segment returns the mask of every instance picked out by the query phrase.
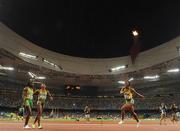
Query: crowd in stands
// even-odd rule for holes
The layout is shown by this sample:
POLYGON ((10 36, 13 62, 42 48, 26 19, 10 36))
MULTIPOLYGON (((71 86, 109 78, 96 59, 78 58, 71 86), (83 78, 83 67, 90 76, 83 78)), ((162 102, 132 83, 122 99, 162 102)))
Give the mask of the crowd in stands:
MULTIPOLYGON (((57 108, 60 109, 66 109, 79 110, 83 110, 86 105, 88 105, 94 110, 119 110, 121 105, 125 102, 124 101, 123 97, 117 98, 107 98, 87 97, 69 97, 66 96, 62 97, 54 97, 54 100, 52 101, 51 102, 48 98, 46 104, 46 108, 51 109, 57 108)), ((169 106, 173 103, 176 103, 178 107, 180 107, 180 103, 179 98, 180 100, 180 95, 175 95, 177 96, 166 96, 152 97, 148 97, 143 100, 139 99, 140 98, 135 98, 135 103, 136 109, 141 110, 145 110, 147 109, 154 110, 158 109, 160 105, 162 102, 166 103, 167 106, 169 106)), ((0 106, 3 107, 14 107, 21 106, 22 104, 22 100, 21 95, 20 95, 16 93, 12 94, 1 94, 0 97, 0 106)), ((35 104, 37 100, 35 96, 34 103, 35 104)))
MULTIPOLYGON (((124 103, 124 99, 123 96, 117 96, 113 97, 107 95, 112 95, 113 95, 111 91, 111 94, 105 94, 108 96, 104 97, 100 97, 94 96, 89 97, 83 96, 64 96, 58 94, 63 94, 63 92, 59 90, 54 90, 50 92, 54 95, 54 100, 52 101, 51 102, 48 98, 45 107, 47 109, 53 109, 76 110, 83 110, 86 105, 89 105, 92 110, 120 110, 120 106, 124 103)), ((137 110, 158 110, 159 107, 162 102, 166 104, 169 108, 172 103, 176 103, 177 106, 180 107, 180 103, 179 99, 180 99, 179 87, 178 86, 170 85, 172 86, 164 87, 157 87, 141 88, 137 90, 144 95, 146 99, 142 100, 139 98, 135 97, 135 106, 137 110)), ((22 95, 23 85, 15 84, 14 84, 10 82, 6 82, 0 81, 0 107, 14 107, 14 108, 18 107, 22 105, 22 95)), ((36 102, 37 98, 35 95, 34 100, 34 105, 36 105, 36 102)), ((120 92, 116 89, 117 94, 115 94, 116 96, 120 92)), ((110 90, 105 91, 110 93, 110 90)))

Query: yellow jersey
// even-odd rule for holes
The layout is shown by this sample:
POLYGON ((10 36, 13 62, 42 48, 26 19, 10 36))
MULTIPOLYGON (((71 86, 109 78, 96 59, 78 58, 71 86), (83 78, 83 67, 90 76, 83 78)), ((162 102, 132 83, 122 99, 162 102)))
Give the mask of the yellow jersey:
POLYGON ((47 98, 48 90, 44 89, 46 90, 39 89, 38 92, 39 92, 38 97, 38 101, 45 102, 46 98, 47 98))
POLYGON ((29 87, 25 87, 24 90, 25 91, 24 94, 24 99, 29 99, 33 100, 34 89, 33 91, 33 89, 29 87))
POLYGON ((127 88, 124 88, 123 90, 124 98, 127 99, 132 99, 133 97, 133 92, 131 87, 127 88))

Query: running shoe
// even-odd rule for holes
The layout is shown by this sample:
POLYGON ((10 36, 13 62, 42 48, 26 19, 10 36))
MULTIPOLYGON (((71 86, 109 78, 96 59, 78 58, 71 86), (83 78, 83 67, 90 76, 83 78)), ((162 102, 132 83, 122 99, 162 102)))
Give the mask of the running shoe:
POLYGON ((22 128, 27 129, 29 129, 32 128, 27 125, 22 128))
POLYGON ((140 122, 138 122, 136 126, 137 127, 141 126, 140 125, 140 122))
POLYGON ((35 124, 32 124, 32 128, 34 129, 35 128, 35 124))
POLYGON ((121 120, 118 124, 120 124, 120 125, 124 123, 125 122, 121 120))
POLYGON ((38 129, 42 129, 44 128, 40 125, 39 127, 38 125, 38 129))

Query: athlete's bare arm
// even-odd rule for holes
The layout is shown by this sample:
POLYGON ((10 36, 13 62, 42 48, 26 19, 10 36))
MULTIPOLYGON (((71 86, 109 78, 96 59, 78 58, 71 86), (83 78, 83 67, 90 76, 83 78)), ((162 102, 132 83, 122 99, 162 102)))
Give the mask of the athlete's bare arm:
POLYGON ((22 98, 23 98, 27 97, 27 93, 28 89, 26 86, 23 90, 22 98))
POLYGON ((144 96, 139 93, 134 89, 132 87, 132 91, 137 95, 142 98, 144 98, 144 96))
POLYGON ((88 107, 85 107, 84 112, 86 112, 87 108, 88 107))
POLYGON ((33 95, 38 95, 40 91, 38 90, 40 89, 38 89, 34 91, 33 95))
POLYGON ((170 108, 171 110, 173 106, 171 104, 170 108))
POLYGON ((51 101, 53 100, 52 94, 47 90, 47 93, 51 101))
POLYGON ((167 106, 165 104, 165 109, 167 109, 167 106))
POLYGON ((120 94, 123 94, 124 92, 124 88, 126 87, 122 87, 120 91, 120 94))

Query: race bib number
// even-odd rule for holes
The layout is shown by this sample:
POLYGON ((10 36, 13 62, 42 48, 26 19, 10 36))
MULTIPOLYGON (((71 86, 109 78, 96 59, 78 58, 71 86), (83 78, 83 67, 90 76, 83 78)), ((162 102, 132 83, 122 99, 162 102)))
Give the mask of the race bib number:
POLYGON ((124 94, 124 98, 127 99, 131 99, 129 94, 124 94))
POLYGON ((46 94, 42 94, 38 97, 41 99, 45 100, 47 96, 46 94))
POLYGON ((28 95, 28 98, 32 100, 33 99, 33 95, 28 95))

